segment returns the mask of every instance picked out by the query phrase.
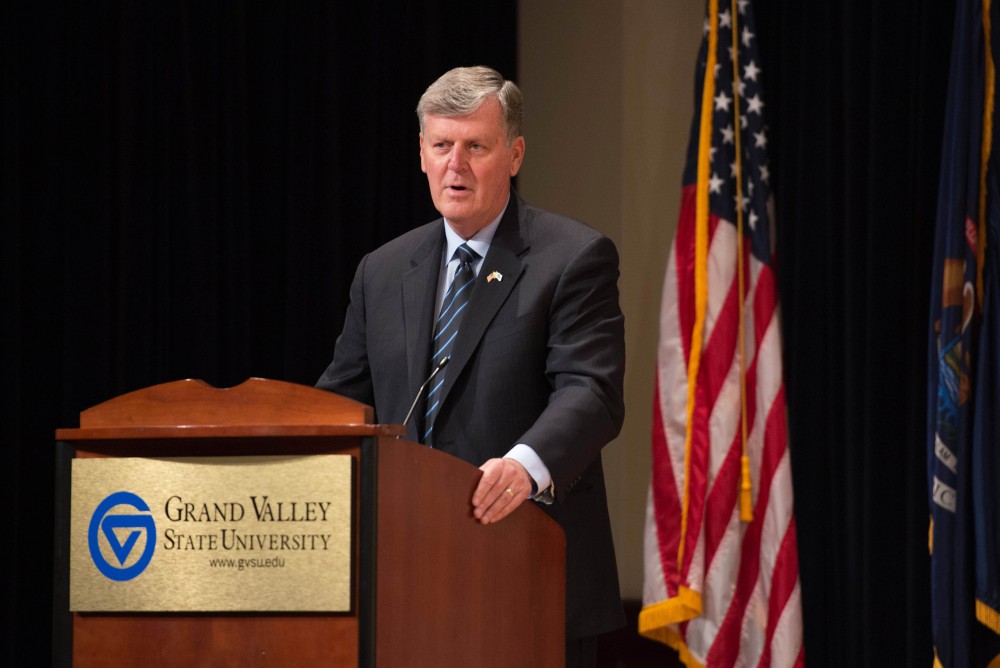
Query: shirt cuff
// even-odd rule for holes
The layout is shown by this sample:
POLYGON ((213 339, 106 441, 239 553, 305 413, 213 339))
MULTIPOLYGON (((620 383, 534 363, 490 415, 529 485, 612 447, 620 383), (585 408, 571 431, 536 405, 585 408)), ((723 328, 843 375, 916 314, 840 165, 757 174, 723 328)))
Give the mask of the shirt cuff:
POLYGON ((552 503, 554 496, 553 485, 551 475, 547 467, 535 451, 528 444, 518 443, 504 456, 519 462, 525 468, 534 483, 532 498, 545 503, 552 503))

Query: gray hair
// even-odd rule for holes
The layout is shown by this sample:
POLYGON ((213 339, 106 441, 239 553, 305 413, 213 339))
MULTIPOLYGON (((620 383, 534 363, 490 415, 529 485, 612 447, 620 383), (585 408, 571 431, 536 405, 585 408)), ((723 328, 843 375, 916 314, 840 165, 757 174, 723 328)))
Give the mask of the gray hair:
POLYGON ((506 139, 508 146, 522 133, 523 101, 522 93, 515 83, 504 79, 500 73, 488 67, 476 66, 455 68, 447 72, 430 85, 421 97, 416 109, 421 132, 425 131, 425 116, 455 117, 466 116, 476 112, 484 102, 492 96, 499 100, 506 139))

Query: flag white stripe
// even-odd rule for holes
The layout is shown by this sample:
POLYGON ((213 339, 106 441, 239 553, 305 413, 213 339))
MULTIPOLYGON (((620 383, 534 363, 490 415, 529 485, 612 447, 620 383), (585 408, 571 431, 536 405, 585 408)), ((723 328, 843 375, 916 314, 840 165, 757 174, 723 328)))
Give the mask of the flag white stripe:
POLYGON ((669 256, 663 291, 660 326, 661 335, 658 356, 660 399, 660 410, 676 488, 679 496, 683 493, 684 453, 687 395, 687 367, 682 355, 675 352, 684 348, 680 330, 680 320, 676 308, 677 302, 676 261, 673 249, 669 256))
POLYGON ((644 537, 644 568, 643 601, 646 604, 667 600, 667 592, 664 572, 661 566, 660 554, 653 496, 653 488, 651 483, 647 493, 646 518, 644 537))

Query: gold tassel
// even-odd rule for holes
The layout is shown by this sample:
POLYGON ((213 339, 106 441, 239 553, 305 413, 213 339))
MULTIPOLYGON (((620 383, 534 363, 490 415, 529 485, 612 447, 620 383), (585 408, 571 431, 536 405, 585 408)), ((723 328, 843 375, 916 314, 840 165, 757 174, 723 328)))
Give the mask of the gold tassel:
POLYGON ((745 454, 741 457, 742 480, 740 492, 740 518, 742 522, 749 523, 753 521, 752 495, 752 490, 750 472, 750 465, 749 456, 745 454))

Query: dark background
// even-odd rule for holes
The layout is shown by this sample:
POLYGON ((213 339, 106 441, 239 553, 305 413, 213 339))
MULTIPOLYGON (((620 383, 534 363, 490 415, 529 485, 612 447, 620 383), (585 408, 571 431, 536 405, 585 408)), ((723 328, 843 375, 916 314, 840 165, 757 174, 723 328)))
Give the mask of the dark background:
MULTIPOLYGON (((146 385, 193 377, 224 388, 258 376, 312 384, 329 361, 345 308, 350 279, 363 252, 435 216, 417 157, 416 101, 426 85, 451 66, 488 63, 516 81, 517 2, 244 3, 240 2, 91 2, 65 6, 20 2, 0 10, 0 326, 4 484, 0 658, 12 666, 48 664, 51 608, 54 429, 75 426, 81 409, 146 385)), ((937 1, 805 3, 759 0, 757 6, 775 196, 807 665, 931 665, 924 428, 925 356, 933 221, 953 7, 937 1)), ((626 656, 618 665, 641 665, 626 656)))

